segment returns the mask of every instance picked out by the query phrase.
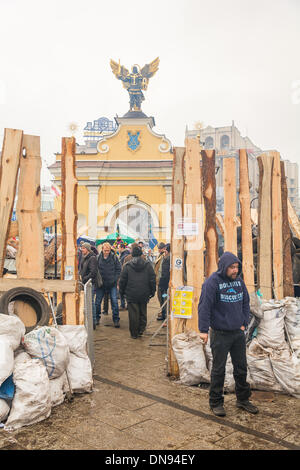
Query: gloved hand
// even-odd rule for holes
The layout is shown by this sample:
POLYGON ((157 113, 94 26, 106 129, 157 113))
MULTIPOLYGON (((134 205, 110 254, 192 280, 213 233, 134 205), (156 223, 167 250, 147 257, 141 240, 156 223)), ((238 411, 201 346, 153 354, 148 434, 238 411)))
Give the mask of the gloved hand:
POLYGON ((162 293, 162 298, 164 298, 164 300, 167 296, 167 294, 165 292, 163 295, 162 293))

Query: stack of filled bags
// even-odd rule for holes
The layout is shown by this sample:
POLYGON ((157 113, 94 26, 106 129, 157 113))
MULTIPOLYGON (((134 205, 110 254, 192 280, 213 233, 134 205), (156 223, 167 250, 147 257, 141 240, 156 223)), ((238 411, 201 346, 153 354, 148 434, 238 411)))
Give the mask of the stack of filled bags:
POLYGON ((87 334, 84 326, 73 326, 65 325, 58 328, 47 326, 37 328, 26 334, 24 325, 17 316, 0 314, 0 386, 5 385, 5 381, 12 379, 15 389, 12 399, 0 399, 0 423, 6 420, 4 429, 10 431, 17 429, 23 426, 36 423, 49 417, 51 413, 51 408, 62 403, 68 391, 78 393, 91 392, 93 385, 91 364, 87 352, 87 334))

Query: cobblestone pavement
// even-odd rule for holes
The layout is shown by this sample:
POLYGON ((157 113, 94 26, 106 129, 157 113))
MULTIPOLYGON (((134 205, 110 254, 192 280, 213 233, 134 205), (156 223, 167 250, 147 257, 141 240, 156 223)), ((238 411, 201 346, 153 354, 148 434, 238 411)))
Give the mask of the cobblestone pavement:
POLYGON ((197 387, 186 387, 166 376, 166 328, 162 328, 158 335, 152 340, 151 337, 161 324, 156 320, 158 304, 156 298, 148 305, 148 326, 145 336, 136 340, 131 339, 128 330, 128 311, 120 311, 121 329, 113 328, 111 314, 102 317, 100 325, 94 333, 95 349, 94 382, 94 390, 92 394, 77 395, 72 402, 66 402, 52 409, 51 416, 46 420, 35 425, 24 427, 12 433, 0 430, 0 449, 53 449, 86 450, 98 449, 109 450, 227 450, 231 449, 244 450, 287 450, 300 448, 299 416, 300 401, 290 396, 267 392, 253 392, 252 400, 259 408, 260 414, 253 416, 235 407, 235 394, 225 394, 226 418, 216 418, 208 409, 208 390, 197 387), (161 345, 150 346, 150 342, 161 345))

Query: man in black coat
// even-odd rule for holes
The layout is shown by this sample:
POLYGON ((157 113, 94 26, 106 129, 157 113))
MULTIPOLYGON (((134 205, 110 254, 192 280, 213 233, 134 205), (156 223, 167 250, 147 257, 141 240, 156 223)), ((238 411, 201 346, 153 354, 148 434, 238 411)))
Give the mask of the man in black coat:
MULTIPOLYGON (((121 242, 119 249, 120 253, 119 258, 121 265, 123 268, 124 261, 127 256, 130 255, 130 251, 123 242, 122 244, 121 242)), ((124 310, 126 309, 125 300, 125 296, 120 294, 120 310, 124 310)))
POLYGON ((147 304, 150 298, 155 295, 156 287, 156 278, 154 270, 150 262, 143 259, 142 256, 142 250, 138 247, 134 247, 132 251, 132 260, 126 263, 124 266, 120 277, 119 284, 120 295, 125 295, 127 301, 129 317, 129 328, 132 339, 135 339, 142 335, 147 325, 147 304))
POLYGON ((119 309, 117 295, 117 284, 121 271, 121 265, 119 261, 117 256, 112 252, 111 247, 109 243, 103 243, 102 250, 98 258, 98 268, 100 272, 102 279, 103 283, 102 287, 96 289, 96 314, 97 324, 101 323, 100 322, 101 310, 101 303, 106 291, 109 293, 111 301, 113 321, 115 327, 118 328, 120 327, 119 309))
POLYGON ((79 268, 79 273, 83 284, 86 284, 90 278, 92 281, 92 287, 93 291, 92 296, 93 321, 93 326, 95 330, 96 326, 96 311, 94 299, 96 291, 97 285, 97 274, 98 268, 97 263, 97 259, 91 248, 90 244, 86 242, 81 244, 80 248, 81 254, 79 268))
MULTIPOLYGON (((161 272, 161 276, 159 282, 159 287, 161 294, 162 302, 166 302, 165 301, 167 297, 167 293, 170 279, 170 244, 166 244, 165 249, 165 253, 164 258, 162 262, 161 272)), ((162 310, 161 315, 156 319, 161 320, 165 320, 167 310, 165 305, 162 310)))

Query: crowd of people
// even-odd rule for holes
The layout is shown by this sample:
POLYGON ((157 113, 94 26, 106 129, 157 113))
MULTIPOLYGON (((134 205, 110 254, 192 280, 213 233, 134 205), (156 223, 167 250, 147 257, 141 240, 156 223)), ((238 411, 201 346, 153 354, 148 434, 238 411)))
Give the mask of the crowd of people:
POLYGON ((161 314, 158 315, 157 320, 162 322, 166 317, 166 300, 170 274, 170 244, 158 243, 158 256, 156 260, 151 250, 147 250, 143 242, 133 243, 129 246, 119 240, 119 243, 112 246, 109 242, 104 242, 98 251, 96 247, 87 242, 81 242, 78 251, 78 269, 82 283, 86 284, 90 278, 92 283, 93 311, 93 326, 95 330, 100 323, 102 315, 108 315, 108 303, 110 299, 114 328, 120 328, 120 310, 128 309, 129 323, 130 338, 136 339, 142 336, 146 328, 147 322, 147 305, 149 301, 156 293, 161 307, 161 314))

